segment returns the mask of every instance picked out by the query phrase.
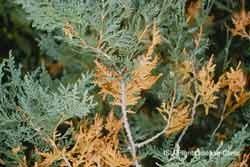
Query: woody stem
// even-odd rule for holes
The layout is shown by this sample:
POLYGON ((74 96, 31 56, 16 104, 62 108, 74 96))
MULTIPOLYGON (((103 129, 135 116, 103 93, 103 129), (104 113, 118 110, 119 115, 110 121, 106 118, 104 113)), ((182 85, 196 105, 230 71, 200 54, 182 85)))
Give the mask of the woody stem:
POLYGON ((224 120, 224 116, 226 111, 226 108, 230 100, 232 93, 230 90, 227 94, 227 95, 224 105, 223 110, 221 115, 220 120, 218 124, 214 130, 211 136, 210 143, 211 146, 212 142, 213 141, 215 136, 217 132, 221 126, 224 120))
POLYGON ((167 123, 164 129, 152 137, 142 142, 141 142, 134 145, 138 148, 140 148, 152 142, 165 133, 166 133, 170 126, 170 121, 171 123, 173 109, 175 100, 176 100, 176 89, 175 87, 174 94, 174 95, 172 99, 171 106, 169 114, 167 121, 167 123))
POLYGON ((197 94, 194 99, 193 107, 192 108, 191 121, 184 129, 178 139, 175 145, 177 147, 178 147, 182 139, 191 125, 193 124, 196 111, 196 107, 198 106, 198 102, 199 94, 197 94))
POLYGON ((125 85, 125 81, 123 80, 121 80, 121 107, 123 118, 123 122, 124 126, 127 136, 128 139, 130 144, 130 151, 134 160, 135 160, 134 164, 136 167, 140 167, 139 163, 136 159, 136 148, 132 135, 130 127, 128 120, 126 108, 126 98, 125 85))

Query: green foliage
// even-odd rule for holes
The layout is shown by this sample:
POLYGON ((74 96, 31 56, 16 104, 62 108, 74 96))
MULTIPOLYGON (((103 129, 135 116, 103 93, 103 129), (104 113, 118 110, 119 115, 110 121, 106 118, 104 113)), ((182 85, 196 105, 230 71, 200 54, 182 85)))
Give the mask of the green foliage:
POLYGON ((192 151, 189 155, 182 150, 178 147, 171 150, 171 148, 164 148, 160 151, 151 148, 153 156, 158 159, 160 160, 159 166, 162 167, 167 167, 165 166, 174 167, 178 167, 182 166, 187 167, 193 166, 191 167, 198 167, 202 166, 207 167, 211 166, 222 167, 228 167, 234 161, 236 157, 240 155, 241 150, 247 145, 248 145, 249 133, 248 134, 249 128, 247 127, 243 127, 241 131, 237 132, 229 142, 225 144, 221 144, 216 148, 211 150, 211 146, 208 150, 202 148, 192 151))
POLYGON ((42 149, 46 149, 43 138, 47 136, 52 136, 54 129, 59 122, 75 117, 81 118, 91 112, 96 105, 92 96, 88 95, 91 89, 90 80, 90 74, 84 75, 75 84, 69 85, 64 85, 58 81, 51 79, 43 67, 38 69, 31 74, 27 74, 22 77, 20 68, 15 66, 14 57, 10 56, 9 60, 4 60, 0 68, 0 86, 1 90, 0 105, 0 118, 1 122, 0 126, 1 142, 0 148, 1 152, 1 157, 5 157, 11 161, 13 157, 9 157, 10 152, 13 148, 27 144, 35 146, 42 149))
MULTIPOLYGON (((17 4, 24 9, 33 29, 38 33, 38 45, 42 53, 52 60, 57 60, 62 64, 61 77, 53 76, 53 72, 58 70, 53 63, 33 70, 22 69, 12 55, 0 64, 0 162, 6 166, 34 166, 38 164, 69 167, 77 162, 79 151, 85 149, 78 143, 80 139, 88 143, 99 141, 108 148, 104 153, 95 148, 92 154, 95 164, 87 164, 86 158, 82 164, 88 167, 98 166, 96 159, 105 157, 115 163, 126 166, 133 161, 134 165, 169 167, 190 166, 198 167, 203 166, 227 167, 237 162, 237 157, 244 152, 249 145, 249 129, 245 124, 249 123, 249 79, 248 75, 249 39, 244 39, 239 36, 232 35, 231 29, 235 28, 231 16, 242 7, 240 2, 221 0, 102 0, 15 0, 12 4, 17 4), (99 116, 93 117, 97 113, 105 117, 112 111, 119 120, 109 117, 106 122, 100 121, 99 116), (238 155, 230 155, 222 154, 224 150, 238 155), (185 155, 177 154, 185 151, 185 155), (115 140, 111 135, 117 136, 115 140), (237 54, 237 50, 243 50, 237 54)), ((247 10, 250 4, 246 3, 247 10)), ((29 47, 24 44, 23 48, 29 47)), ((93 148, 90 143, 89 149, 93 148)), ((38 61, 43 62, 44 58, 38 61)))
MULTIPOLYGON (((176 57, 181 54, 183 48, 192 49, 191 55, 202 55, 207 47, 207 41, 205 33, 201 41, 201 48, 194 49, 192 34, 199 29, 199 25, 203 23, 208 15, 210 4, 206 7, 200 20, 192 27, 188 27, 185 17, 185 1, 172 0, 170 1, 113 1, 110 0, 106 1, 50 1, 46 0, 40 1, 30 1, 16 0, 19 5, 20 3, 29 15, 29 19, 32 20, 32 25, 39 30, 48 32, 50 36, 42 36, 40 43, 41 48, 52 56, 60 55, 49 50, 56 51, 58 47, 56 43, 61 43, 61 50, 69 45, 76 54, 80 54, 84 62, 88 58, 86 57, 88 51, 95 52, 90 55, 105 60, 114 65, 121 66, 125 63, 128 68, 130 62, 140 55, 145 48, 142 44, 148 42, 148 39, 139 40, 137 36, 152 25, 155 19, 162 35, 165 44, 163 51, 165 52, 164 57, 170 55, 172 60, 176 62, 176 57), (64 35, 66 23, 70 23, 78 35, 70 38, 64 35), (85 45, 81 45, 81 40, 84 40, 85 45), (109 59, 106 55, 110 55, 109 59)), ((68 54, 63 54, 65 58, 68 54)))

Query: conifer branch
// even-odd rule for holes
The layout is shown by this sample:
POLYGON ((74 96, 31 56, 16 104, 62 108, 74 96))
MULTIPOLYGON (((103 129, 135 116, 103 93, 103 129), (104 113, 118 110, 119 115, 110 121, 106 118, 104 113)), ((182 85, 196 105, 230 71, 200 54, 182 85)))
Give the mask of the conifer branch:
POLYGON ((72 167, 72 166, 67 158, 63 155, 64 156, 62 156, 68 167, 72 167))
POLYGON ((191 120, 189 124, 185 127, 178 139, 175 145, 175 146, 179 146, 179 144, 186 133, 188 129, 193 123, 196 111, 196 107, 200 104, 198 104, 199 94, 197 94, 194 99, 194 101, 192 109, 191 120))
MULTIPOLYGON (((211 136, 210 143, 211 144, 213 140, 216 133, 221 126, 223 122, 224 118, 224 111, 225 113, 224 109, 220 118, 220 120, 218 124, 214 130, 211 136)), ((225 108, 225 107, 224 106, 224 108, 225 108)))
POLYGON ((105 52, 101 49, 100 49, 102 37, 102 33, 101 31, 99 36, 100 36, 98 40, 98 45, 99 46, 95 47, 87 43, 87 41, 83 39, 80 35, 80 33, 76 31, 72 25, 68 22, 66 22, 63 31, 64 29, 64 32, 65 36, 71 39, 74 37, 78 38, 80 42, 80 47, 84 48, 85 49, 89 49, 94 52, 94 53, 103 55, 103 56, 109 60, 111 60, 111 57, 105 52))
POLYGON ((231 99, 231 92, 229 91, 227 95, 227 96, 223 109, 220 119, 220 120, 213 132, 210 139, 210 144, 211 144, 213 140, 216 133, 222 124, 224 120, 224 115, 226 111, 226 107, 229 100, 230 97, 231 99))
POLYGON ((112 60, 110 56, 105 52, 99 48, 88 45, 85 45, 87 46, 83 46, 90 49, 94 52, 98 54, 101 54, 102 55, 109 60, 112 60))
POLYGON ((140 167, 139 163, 136 159, 136 148, 132 135, 130 127, 127 116, 126 105, 126 99, 125 84, 124 80, 121 80, 121 104, 122 102, 121 106, 123 118, 124 127, 130 144, 130 149, 132 156, 135 161, 135 163, 134 163, 136 167, 140 167))
POLYGON ((152 137, 142 142, 135 144, 136 147, 140 148, 152 142, 162 135, 167 131, 169 127, 169 122, 166 127, 161 131, 152 137))
POLYGON ((144 141, 137 144, 136 143, 136 147, 140 148, 152 142, 165 133, 166 133, 169 128, 171 123, 172 115, 174 104, 176 97, 176 89, 174 92, 174 95, 172 99, 170 111, 168 117, 167 121, 166 119, 164 119, 168 122, 167 123, 164 129, 152 137, 144 141))

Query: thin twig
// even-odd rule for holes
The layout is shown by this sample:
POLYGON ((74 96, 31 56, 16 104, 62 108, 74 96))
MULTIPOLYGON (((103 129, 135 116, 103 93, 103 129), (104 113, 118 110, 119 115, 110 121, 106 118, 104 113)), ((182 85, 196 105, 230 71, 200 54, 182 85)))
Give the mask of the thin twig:
POLYGON ((220 118, 220 120, 217 126, 213 132, 211 136, 210 143, 212 142, 216 133, 222 124, 224 119, 223 113, 220 118))
POLYGON ((191 121, 184 129, 178 139, 175 145, 175 146, 179 146, 179 144, 186 133, 189 127, 193 124, 196 111, 196 108, 198 105, 197 101, 198 103, 199 94, 197 94, 194 99, 194 101, 192 109, 191 121))
MULTIPOLYGON (((42 131, 34 126, 31 120, 30 123, 29 121, 30 126, 40 135, 45 142, 49 144, 55 149, 57 149, 56 142, 55 144, 56 136, 56 130, 57 128, 60 124, 61 123, 63 122, 63 116, 59 121, 54 129, 52 136, 53 136, 52 139, 47 135, 42 133, 42 131)), ((72 167, 72 166, 69 161, 65 156, 66 155, 62 155, 63 160, 65 161, 68 167, 72 167)))
POLYGON ((211 145, 215 135, 218 130, 222 124, 224 120, 224 113, 225 115, 227 105, 230 100, 232 93, 230 90, 227 94, 227 95, 224 105, 223 110, 221 115, 220 120, 217 126, 214 130, 211 136, 210 142, 210 146, 211 145))
POLYGON ((136 147, 140 148, 152 142, 159 137, 165 133, 169 127, 169 124, 167 124, 167 126, 161 131, 152 137, 142 142, 135 144, 136 147))
POLYGON ((99 48, 97 48, 87 44, 86 43, 84 47, 88 49, 90 49, 94 52, 98 54, 101 54, 108 59, 111 60, 111 58, 107 53, 103 51, 99 48))
POLYGON ((152 137, 142 142, 136 144, 135 143, 136 147, 140 148, 152 142, 165 133, 169 128, 171 120, 172 113, 174 105, 174 104, 176 97, 176 91, 174 91, 174 95, 172 99, 171 106, 168 116, 167 123, 164 129, 152 137))
MULTIPOLYGON (((198 103, 199 96, 198 92, 194 98, 193 106, 192 108, 191 121, 184 129, 178 139, 176 143, 175 142, 175 147, 179 147, 179 145, 182 139, 186 133, 189 127, 193 124, 194 118, 196 112, 196 108, 199 104, 200 106, 200 103, 198 103)), ((196 60, 194 55, 192 55, 193 62, 192 65, 192 72, 194 76, 194 78, 197 78, 196 74, 196 70, 195 65, 196 60)), ((197 84, 198 83, 194 82, 195 89, 197 90, 197 84)))
POLYGON ((130 149, 132 156, 135 161, 134 164, 136 167, 140 167, 139 163, 136 156, 136 148, 132 135, 130 127, 127 116, 126 105, 126 99, 125 84, 124 80, 121 80, 121 101, 122 105, 121 106, 123 118, 124 127, 127 134, 128 139, 130 144, 130 149))
POLYGON ((72 166, 67 158, 63 155, 64 156, 62 156, 68 167, 72 167, 72 166))
POLYGON ((221 115, 220 120, 217 126, 214 130, 211 136, 210 143, 211 144, 213 140, 216 133, 222 124, 224 119, 224 114, 226 110, 226 107, 225 104, 221 115))

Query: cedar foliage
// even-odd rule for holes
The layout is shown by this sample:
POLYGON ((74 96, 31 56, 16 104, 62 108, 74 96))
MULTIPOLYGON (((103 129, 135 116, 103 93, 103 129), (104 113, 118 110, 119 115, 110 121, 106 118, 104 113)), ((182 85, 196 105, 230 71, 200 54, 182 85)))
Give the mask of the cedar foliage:
POLYGON ((42 52, 59 63, 46 65, 46 59, 42 58, 40 67, 29 72, 19 66, 11 52, 8 59, 3 60, 0 66, 0 161, 1 166, 40 167, 46 166, 59 167, 102 167, 157 166, 161 167, 198 166, 235 167, 248 165, 250 160, 249 152, 250 136, 248 124, 250 116, 249 107, 249 75, 247 58, 248 54, 243 51, 241 58, 232 50, 239 49, 243 46, 249 51, 249 2, 242 0, 219 1, 209 0, 87 0, 16 0, 10 3, 18 5, 25 11, 33 29, 37 32, 39 46, 42 52), (219 47, 220 43, 216 38, 220 30, 226 35, 223 47, 219 47), (61 77, 57 77, 57 71, 63 71, 61 77))

